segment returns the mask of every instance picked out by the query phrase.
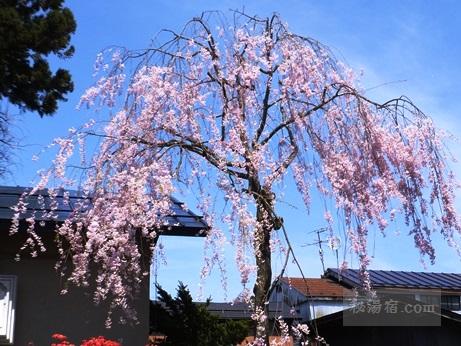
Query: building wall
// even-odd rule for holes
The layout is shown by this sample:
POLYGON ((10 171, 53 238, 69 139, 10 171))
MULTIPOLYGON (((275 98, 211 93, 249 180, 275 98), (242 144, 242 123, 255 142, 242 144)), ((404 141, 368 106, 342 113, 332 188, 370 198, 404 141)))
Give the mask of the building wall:
POLYGON ((306 297, 297 290, 295 288, 291 287, 285 282, 281 282, 279 286, 274 290, 270 298, 270 302, 274 303, 285 304, 297 310, 297 313, 302 316, 303 321, 308 321, 308 306, 307 302, 306 297))
MULTIPOLYGON (((35 259, 25 258, 18 262, 14 261, 14 256, 22 241, 20 236, 9 237, 7 229, 0 227, 0 275, 17 275, 17 292, 15 318, 14 344, 20 346, 27 345, 30 341, 35 346, 50 345, 52 333, 60 333, 68 336, 71 341, 78 344, 81 340, 100 335, 121 341, 123 345, 132 346, 145 345, 148 337, 149 321, 149 295, 148 278, 146 279, 136 304, 140 324, 134 325, 120 325, 115 320, 111 329, 106 329, 104 324, 107 314, 107 307, 94 305, 91 296, 88 291, 80 288, 71 288, 68 295, 60 295, 60 291, 64 288, 64 281, 60 279, 54 269, 56 258, 51 250, 49 254, 35 259)), ((51 236, 45 236, 47 245, 53 244, 51 236)))
POLYGON ((316 318, 319 318, 336 312, 341 311, 352 306, 352 304, 346 301, 333 299, 329 300, 325 299, 318 300, 314 298, 310 301, 309 308, 310 311, 309 320, 316 318))
POLYGON ((319 297, 311 297, 309 298, 284 282, 282 282, 279 287, 280 288, 275 290, 271 297, 271 302, 283 302, 289 306, 294 307, 301 316, 303 321, 307 321, 312 319, 317 318, 340 311, 352 306, 352 304, 349 304, 342 299, 319 297))
POLYGON ((319 334, 326 340, 327 345, 356 346, 414 346, 456 346, 460 345, 461 335, 461 326, 459 321, 443 318, 439 327, 413 326, 397 326, 393 327, 389 326, 356 326, 350 327, 344 326, 342 318, 337 318, 336 320, 324 322, 318 320, 317 325, 319 334))

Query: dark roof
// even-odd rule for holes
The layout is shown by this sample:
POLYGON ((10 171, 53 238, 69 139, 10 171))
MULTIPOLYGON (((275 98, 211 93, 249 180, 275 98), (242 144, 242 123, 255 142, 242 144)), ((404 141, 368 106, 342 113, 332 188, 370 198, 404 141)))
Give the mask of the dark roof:
POLYGON ((307 297, 337 298, 342 298, 345 296, 349 296, 353 293, 348 289, 334 281, 330 279, 326 278, 309 278, 285 277, 281 279, 289 285, 294 288, 307 297))
MULTIPOLYGON (((368 270, 373 288, 401 288, 424 289, 461 290, 461 274, 449 273, 421 272, 395 271, 375 270, 368 270)), ((356 269, 347 269, 341 270, 334 268, 329 268, 325 271, 324 277, 332 279, 350 287, 361 287, 362 285, 360 278, 360 271, 356 269)))
MULTIPOLYGON (((31 216, 35 210, 35 218, 37 221, 62 222, 67 219, 72 211, 75 204, 83 199, 82 194, 76 191, 68 191, 69 195, 69 203, 64 203, 63 190, 59 191, 56 199, 58 208, 54 211, 58 218, 52 219, 46 214, 51 211, 50 201, 50 196, 47 190, 41 190, 27 199, 27 212, 21 216, 21 220, 31 216), (38 198, 40 194, 44 198, 45 206, 44 208, 39 205, 38 198)), ((172 213, 165 217, 164 225, 162 228, 162 235, 201 236, 205 236, 208 225, 204 222, 202 217, 197 215, 185 208, 183 203, 172 197, 172 213)), ((16 205, 20 197, 23 193, 31 190, 30 188, 20 187, 0 186, 0 220, 11 220, 15 211, 10 208, 16 205)))
MULTIPOLYGON (((374 324, 372 323, 378 321, 373 320, 373 313, 367 310, 359 312, 354 310, 354 306, 346 309, 329 314, 321 316, 312 321, 320 327, 321 325, 335 320, 353 317, 355 314, 362 313, 364 314, 361 316, 366 316, 372 319, 371 321, 362 320, 361 326, 369 326, 374 324)), ((452 320, 461 326, 461 315, 455 312, 443 308, 435 307, 433 311, 425 311, 420 314, 424 314, 438 316, 444 319, 452 320)), ((418 305, 422 303, 416 300, 395 300, 395 295, 391 299, 397 306, 397 314, 408 314, 405 310, 405 305, 418 305)), ((402 324, 399 324, 399 326, 407 325, 412 326, 417 326, 414 320, 408 319, 408 315, 401 320, 402 324)), ((388 321, 384 320, 385 323, 381 326, 387 325, 391 325, 392 320, 388 321)), ((379 300, 380 304, 385 305, 386 297, 383 299, 379 300)), ((379 310, 382 315, 386 316, 386 311, 383 309, 379 310)), ((434 320, 430 322, 438 322, 434 320)))
MULTIPOLYGON (((223 319, 250 319, 253 312, 249 304, 240 302, 234 303, 216 303, 212 302, 208 305, 207 309, 209 312, 223 319)), ((269 317, 270 319, 281 317, 285 319, 301 319, 300 312, 293 309, 285 303, 281 302, 269 302, 269 317)))

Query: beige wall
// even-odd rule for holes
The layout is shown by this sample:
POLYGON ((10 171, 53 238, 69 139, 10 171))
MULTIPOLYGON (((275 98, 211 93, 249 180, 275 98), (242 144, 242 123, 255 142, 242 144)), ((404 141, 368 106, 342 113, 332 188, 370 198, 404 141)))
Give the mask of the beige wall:
POLYGON ((63 296, 59 294, 63 285, 54 269, 55 259, 52 255, 35 259, 23 259, 18 262, 14 261, 14 255, 19 247, 20 237, 7 237, 8 230, 0 226, 0 274, 18 276, 17 285, 16 314, 15 323, 15 345, 20 346, 27 345, 28 342, 33 342, 35 346, 50 345, 52 333, 61 333, 67 335, 77 346, 81 340, 93 336, 103 335, 120 341, 126 346, 146 345, 149 327, 149 296, 148 277, 136 305, 139 316, 140 324, 133 326, 124 326, 114 323, 112 329, 105 329, 104 324, 107 310, 103 307, 94 306, 90 295, 82 289, 70 289, 68 294, 63 296))

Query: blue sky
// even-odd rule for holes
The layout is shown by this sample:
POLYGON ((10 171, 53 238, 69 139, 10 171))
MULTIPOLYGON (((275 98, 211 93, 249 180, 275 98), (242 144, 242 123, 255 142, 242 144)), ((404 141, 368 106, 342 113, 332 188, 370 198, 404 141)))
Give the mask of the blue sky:
MULTIPOLYGON (((185 22, 205 10, 243 9, 249 14, 267 16, 275 12, 279 13, 293 32, 315 38, 332 48, 336 56, 355 69, 364 71, 362 84, 372 98, 381 101, 404 94, 410 97, 420 108, 433 117, 437 125, 456 135, 461 134, 461 127, 457 117, 461 96, 459 85, 461 78, 461 44, 458 38, 461 33, 461 4, 456 1, 311 1, 221 1, 167 1, 137 0, 129 2, 119 0, 81 1, 67 1, 76 18, 78 30, 72 41, 77 51, 72 59, 55 63, 71 70, 75 84, 75 91, 52 118, 41 119, 35 114, 22 114, 12 128, 21 141, 22 149, 15 153, 12 175, 2 182, 9 185, 30 185, 37 169, 47 166, 47 157, 33 164, 30 157, 58 136, 64 135, 69 127, 81 125, 89 116, 84 112, 75 110, 79 97, 92 82, 93 63, 98 52, 112 44, 134 49, 147 47, 154 36, 163 28, 180 30, 185 22)), ((180 239, 171 237, 161 240, 165 247, 168 265, 158 269, 158 282, 172 292, 179 278, 189 285, 193 293, 197 295, 203 243, 203 239, 180 239)), ((371 268, 420 271, 424 269, 419 262, 419 256, 404 228, 400 228, 401 236, 396 236, 396 227, 389 229, 387 238, 383 238, 378 232, 370 237, 371 253, 375 257, 371 268)), ((314 208, 309 218, 299 210, 287 208, 284 217, 300 262, 306 275, 318 277, 322 271, 317 247, 301 245, 315 241, 310 231, 323 225, 314 208)), ((427 267, 429 271, 459 272, 460 261, 456 254, 439 240, 435 239, 438 248, 436 265, 427 267)), ((219 272, 214 272, 206 284, 204 294, 218 301, 225 298, 219 283, 219 272)), ((229 247, 228 256, 229 298, 233 298, 241 289, 229 247)), ((450 147, 455 158, 459 158, 461 153, 458 143, 453 142, 450 147)), ((336 259, 326 250, 326 266, 336 266, 336 259)), ((291 264, 287 274, 295 276, 299 274, 291 264)), ((280 259, 275 257, 274 270, 280 269, 280 259)), ((455 169, 461 177, 461 167, 454 165, 455 169)))

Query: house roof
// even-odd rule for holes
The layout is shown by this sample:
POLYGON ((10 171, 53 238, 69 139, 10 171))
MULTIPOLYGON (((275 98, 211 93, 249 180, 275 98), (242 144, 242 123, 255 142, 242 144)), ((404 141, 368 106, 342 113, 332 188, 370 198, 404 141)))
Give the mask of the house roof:
MULTIPOLYGON (((377 270, 368 270, 370 277, 371 283, 374 288, 401 288, 424 289, 437 289, 459 291, 461 290, 461 274, 449 273, 421 272, 395 271, 377 270)), ((360 271, 356 269, 349 269, 341 270, 334 268, 328 268, 323 277, 332 279, 350 287, 361 287, 362 283, 360 277, 360 271)))
POLYGON ((330 279, 326 278, 309 278, 285 277, 281 279, 289 285, 297 290, 304 295, 308 297, 342 298, 351 294, 350 290, 330 279))
MULTIPOLYGON (((421 312, 405 310, 406 305, 416 306, 422 303, 413 299, 403 299, 395 300, 395 296, 390 297, 391 301, 386 299, 389 297, 383 296, 378 305, 383 305, 379 312, 372 312, 369 310, 363 310, 357 311, 357 307, 352 307, 316 318, 314 321, 319 325, 335 320, 342 319, 345 317, 350 317, 361 312, 365 316, 371 317, 375 314, 381 314, 392 318, 384 308, 386 302, 392 301, 397 307, 397 314, 399 314, 409 321, 404 325, 416 326, 415 321, 408 318, 409 313, 413 318, 418 314, 426 314, 440 317, 454 321, 460 325, 461 325, 461 315, 447 309, 437 307, 432 310, 423 311, 421 312)), ((367 325, 366 320, 364 325, 367 325)), ((389 322, 388 320, 383 322, 389 322)))
MULTIPOLYGON (((193 302, 198 305, 206 305, 207 311, 221 319, 233 319, 235 320, 250 319, 254 311, 248 303, 240 302, 228 303, 230 302, 211 302, 207 303, 203 302, 193 302)), ((280 316, 284 319, 302 319, 302 316, 299 310, 294 309, 290 306, 283 302, 269 302, 268 306, 269 312, 269 318, 272 319, 279 318, 280 316)), ((158 304, 166 307, 164 303, 159 301, 151 300, 151 306, 158 304)))
MULTIPOLYGON (((250 306, 246 303, 239 302, 235 303, 224 303, 212 302, 208 305, 207 309, 209 312, 223 319, 251 319, 251 315, 254 313, 250 306)), ((281 302, 269 302, 269 319, 277 318, 281 316, 285 319, 299 319, 302 317, 298 311, 294 310, 289 306, 285 303, 281 302)))
MULTIPOLYGON (((20 219, 25 219, 33 215, 37 221, 58 222, 62 222, 69 217, 76 203, 84 198, 78 191, 68 191, 69 195, 69 203, 64 203, 63 190, 60 190, 56 198, 57 208, 53 211, 58 217, 54 219, 47 215, 51 210, 51 199, 48 190, 41 190, 35 194, 30 196, 27 200, 27 212, 22 215, 20 219), (45 207, 41 206, 38 201, 39 196, 44 197, 45 207)), ((172 197, 172 214, 165 216, 164 226, 162 228, 162 235, 199 236, 206 236, 206 231, 209 227, 204 221, 202 217, 195 214, 186 208, 183 203, 172 197)), ((13 216, 14 212, 11 208, 17 204, 21 195, 25 192, 30 191, 30 188, 20 187, 0 186, 0 220, 11 220, 13 216)))

